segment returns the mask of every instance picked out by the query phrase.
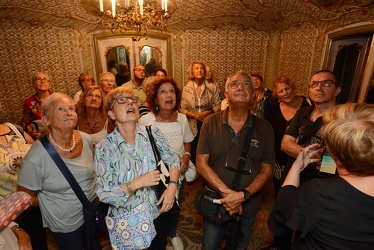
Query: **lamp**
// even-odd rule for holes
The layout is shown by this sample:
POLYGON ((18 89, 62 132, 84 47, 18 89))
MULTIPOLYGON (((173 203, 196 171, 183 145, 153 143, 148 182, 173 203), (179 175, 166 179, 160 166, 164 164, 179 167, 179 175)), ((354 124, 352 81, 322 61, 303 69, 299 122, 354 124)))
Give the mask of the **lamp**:
POLYGON ((136 31, 138 35, 138 40, 147 34, 148 29, 153 29, 163 31, 167 30, 167 26, 169 17, 168 5, 167 0, 154 0, 148 1, 145 5, 143 0, 99 0, 99 7, 102 14, 102 25, 114 33, 115 31, 119 31, 122 33, 132 30, 136 31), (106 10, 104 9, 110 5, 110 9, 106 10))

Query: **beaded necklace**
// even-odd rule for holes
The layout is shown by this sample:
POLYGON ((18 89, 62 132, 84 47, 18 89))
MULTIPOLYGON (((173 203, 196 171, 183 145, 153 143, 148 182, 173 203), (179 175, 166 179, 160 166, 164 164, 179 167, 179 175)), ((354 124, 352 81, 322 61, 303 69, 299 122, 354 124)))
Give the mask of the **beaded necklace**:
POLYGON ((49 137, 52 143, 59 149, 65 152, 69 152, 71 153, 75 147, 76 145, 75 136, 73 133, 72 138, 73 144, 71 148, 70 149, 66 149, 56 143, 53 138, 51 134, 52 133, 49 133, 49 137))

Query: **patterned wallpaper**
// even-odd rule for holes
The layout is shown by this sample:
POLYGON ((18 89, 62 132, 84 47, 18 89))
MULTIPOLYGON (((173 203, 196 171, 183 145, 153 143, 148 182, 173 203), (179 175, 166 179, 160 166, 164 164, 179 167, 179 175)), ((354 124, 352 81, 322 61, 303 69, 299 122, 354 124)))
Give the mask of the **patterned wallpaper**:
POLYGON ((3 116, 3 120, 18 123, 22 116, 23 100, 35 93, 32 83, 32 76, 37 71, 43 71, 50 75, 53 91, 63 92, 71 96, 79 89, 77 79, 82 70, 88 68, 92 68, 91 58, 87 48, 87 44, 81 45, 83 40, 78 32, 71 28, 58 28, 47 25, 35 24, 11 20, 3 22, 0 28, 0 61, 0 70, 1 80, 0 101, 5 112, 3 116), (86 67, 83 63, 83 57, 85 59, 86 67), (83 50, 86 56, 81 55, 83 50))
MULTIPOLYGON (((188 67, 193 60, 201 60, 212 66, 216 75, 216 82, 223 87, 225 78, 237 70, 242 69, 250 73, 261 73, 264 77, 266 86, 270 88, 274 79, 278 76, 284 74, 289 76, 297 85, 299 94, 307 95, 305 86, 309 79, 311 73, 321 68, 327 32, 332 27, 317 28, 317 24, 304 23, 286 30, 269 32, 242 28, 238 26, 223 25, 219 27, 207 27, 200 29, 189 29, 182 31, 177 31, 172 34, 172 45, 173 75, 181 86, 186 84, 188 67)), ((21 117, 23 100, 35 93, 31 83, 32 74, 36 71, 46 71, 52 79, 53 90, 66 93, 71 96, 79 89, 77 82, 78 75, 85 70, 94 73, 94 65, 96 65, 92 56, 92 45, 87 38, 91 29, 78 29, 71 26, 64 26, 58 27, 39 22, 21 21, 10 19, 1 19, 2 24, 0 28, 0 75, 2 81, 0 91, 0 101, 6 113, 2 115, 1 120, 18 123, 21 117)))
POLYGON ((244 30, 234 27, 224 26, 218 29, 205 28, 200 30, 188 30, 184 32, 183 39, 183 77, 183 82, 186 83, 188 79, 188 68, 193 60, 199 60, 211 65, 215 73, 216 82, 220 84, 222 91, 224 87, 224 80, 229 76, 239 70, 243 70, 249 73, 257 73, 264 74, 266 61, 266 50, 269 40, 269 35, 264 32, 258 32, 250 29, 244 30))

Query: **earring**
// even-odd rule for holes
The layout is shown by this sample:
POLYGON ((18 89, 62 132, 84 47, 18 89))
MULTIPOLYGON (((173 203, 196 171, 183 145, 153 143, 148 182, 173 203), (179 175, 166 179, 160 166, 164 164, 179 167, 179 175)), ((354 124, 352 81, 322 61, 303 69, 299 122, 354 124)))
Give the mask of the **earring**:
POLYGON ((159 109, 159 106, 157 104, 156 106, 156 111, 160 110, 159 109))

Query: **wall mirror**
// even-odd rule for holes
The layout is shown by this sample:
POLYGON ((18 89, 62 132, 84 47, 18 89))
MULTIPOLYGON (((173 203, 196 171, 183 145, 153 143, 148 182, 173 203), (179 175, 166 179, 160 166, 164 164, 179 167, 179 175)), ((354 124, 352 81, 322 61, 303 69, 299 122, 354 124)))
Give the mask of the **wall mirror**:
POLYGON ((373 47, 374 37, 374 31, 373 27, 367 27, 364 29, 357 27, 344 30, 338 30, 328 35, 324 65, 323 67, 328 69, 334 72, 342 88, 341 92, 337 98, 337 103, 356 102, 372 102, 373 97, 372 96, 373 92, 371 87, 374 76, 374 51, 373 47))
POLYGON ((162 55, 161 48, 157 47, 147 46, 147 45, 142 47, 139 51, 139 56, 140 64, 144 66, 146 70, 148 75, 150 76, 154 74, 155 69, 162 67, 162 55))
POLYGON ((129 58, 129 47, 127 47, 120 45, 122 46, 110 47, 109 47, 105 54, 106 60, 106 65, 107 67, 106 71, 111 72, 115 75, 116 75, 119 70, 119 64, 122 63, 126 63, 128 67, 128 69, 131 69, 131 66, 129 58))
POLYGON ((113 34, 109 32, 97 34, 92 35, 93 43, 93 53, 95 62, 95 73, 97 78, 101 73, 109 71, 113 68, 118 72, 119 68, 118 65, 123 62, 127 64, 130 72, 132 72, 134 66, 141 64, 145 66, 146 65, 154 62, 155 67, 161 67, 168 71, 168 75, 173 75, 172 70, 171 39, 170 35, 163 33, 151 33, 139 40, 133 39, 134 34, 130 32, 123 35, 113 34))

